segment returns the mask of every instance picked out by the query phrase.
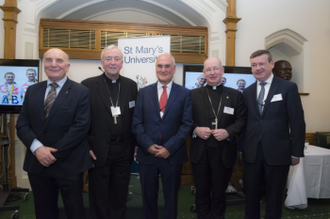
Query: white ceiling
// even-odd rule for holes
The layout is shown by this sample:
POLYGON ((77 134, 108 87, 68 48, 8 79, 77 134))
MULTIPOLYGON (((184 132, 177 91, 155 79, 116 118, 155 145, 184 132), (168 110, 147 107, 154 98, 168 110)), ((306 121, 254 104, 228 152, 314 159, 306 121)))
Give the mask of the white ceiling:
MULTIPOLYGON (((137 14, 146 15, 150 18, 142 22, 145 23, 163 23, 177 25, 202 26, 208 26, 206 19, 190 6, 189 5, 194 2, 198 2, 197 5, 203 3, 199 0, 192 0, 188 1, 180 0, 91 0, 30 0, 35 2, 38 8, 37 13, 38 18, 62 19, 77 20, 97 20, 104 17, 104 15, 114 14, 118 15, 115 17, 111 17, 106 21, 127 22, 132 22, 136 23, 141 21, 135 19, 137 14)), ((219 2, 219 0, 214 0, 214 2, 219 2)))

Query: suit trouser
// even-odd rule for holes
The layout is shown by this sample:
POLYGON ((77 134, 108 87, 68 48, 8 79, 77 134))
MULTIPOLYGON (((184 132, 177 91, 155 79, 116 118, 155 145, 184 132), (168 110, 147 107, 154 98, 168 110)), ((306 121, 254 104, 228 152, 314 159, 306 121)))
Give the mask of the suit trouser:
POLYGON ((82 194, 83 188, 83 173, 78 174, 65 177, 54 177, 50 176, 46 167, 43 172, 39 175, 28 173, 30 184, 33 192, 35 209, 36 219, 59 219, 58 199, 59 191, 60 191, 64 205, 65 211, 68 219, 82 219, 86 218, 85 214, 85 210, 83 204, 83 198, 82 194))
POLYGON ((265 162, 260 143, 259 142, 258 149, 256 159, 254 163, 250 163, 244 162, 244 184, 245 188, 246 200, 245 219, 253 219, 260 218, 260 203, 262 196, 262 188, 265 188, 265 198, 266 204, 265 215, 264 219, 281 219, 282 213, 283 198, 283 194, 289 169, 289 165, 277 166, 270 166, 265 162))
POLYGON ((198 219, 222 219, 225 217, 226 201, 226 196, 225 192, 228 186, 228 183, 232 173, 232 168, 225 168, 222 162, 221 157, 220 150, 216 148, 205 147, 202 154, 201 158, 197 164, 192 164, 196 191, 195 196, 195 201, 198 219))
POLYGON ((127 158, 126 153, 124 153, 120 156, 115 159, 108 159, 105 165, 101 167, 96 166, 89 170, 89 196, 91 213, 93 219, 125 219, 127 195, 128 191, 128 187, 130 179, 131 167, 131 163, 127 158))
POLYGON ((139 163, 139 169, 143 200, 143 219, 158 219, 158 213, 157 206, 159 183, 159 175, 160 173, 163 186, 163 191, 165 202, 165 212, 164 219, 176 219, 177 215, 177 211, 178 193, 180 187, 182 167, 182 164, 174 165, 169 164, 168 160, 158 158, 155 164, 150 164, 150 165, 139 163))

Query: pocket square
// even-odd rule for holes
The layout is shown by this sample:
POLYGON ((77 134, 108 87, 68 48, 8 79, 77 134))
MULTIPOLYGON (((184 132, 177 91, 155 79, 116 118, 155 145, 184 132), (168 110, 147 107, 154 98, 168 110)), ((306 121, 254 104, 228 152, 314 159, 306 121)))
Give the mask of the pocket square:
POLYGON ((270 102, 274 102, 281 101, 283 100, 282 95, 283 94, 278 94, 274 95, 270 102))

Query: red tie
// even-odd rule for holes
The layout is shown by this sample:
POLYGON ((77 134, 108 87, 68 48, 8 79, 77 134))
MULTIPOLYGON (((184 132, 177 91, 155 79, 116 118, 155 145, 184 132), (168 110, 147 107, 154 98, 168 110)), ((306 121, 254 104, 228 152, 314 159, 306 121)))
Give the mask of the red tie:
POLYGON ((160 98, 159 105, 160 111, 164 113, 167 102, 168 97, 167 96, 167 92, 166 87, 168 86, 162 86, 163 90, 163 91, 160 98))

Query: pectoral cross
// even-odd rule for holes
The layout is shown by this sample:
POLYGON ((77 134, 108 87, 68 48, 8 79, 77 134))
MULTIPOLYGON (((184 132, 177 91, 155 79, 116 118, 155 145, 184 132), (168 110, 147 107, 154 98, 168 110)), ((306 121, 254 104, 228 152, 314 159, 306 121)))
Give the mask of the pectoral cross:
POLYGON ((218 119, 216 117, 214 122, 212 122, 212 125, 215 125, 215 129, 217 129, 218 121, 218 119))
POLYGON ((119 116, 116 115, 112 117, 114 118, 114 124, 117 124, 117 117, 119 116))

